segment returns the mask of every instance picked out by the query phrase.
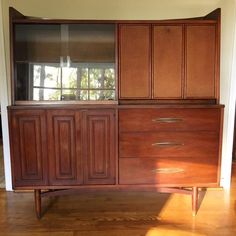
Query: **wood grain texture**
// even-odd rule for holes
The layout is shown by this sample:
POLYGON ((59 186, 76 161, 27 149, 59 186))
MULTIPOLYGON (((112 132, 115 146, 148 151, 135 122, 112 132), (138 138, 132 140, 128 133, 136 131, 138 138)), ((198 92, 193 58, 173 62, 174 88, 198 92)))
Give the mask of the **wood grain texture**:
POLYGON ((215 98, 216 68, 216 25, 187 25, 186 28, 186 77, 185 98, 215 98))
POLYGON ((48 151, 49 167, 50 171, 49 173, 50 181, 49 179, 51 185, 75 185, 83 183, 83 175, 81 161, 82 163, 81 150, 81 128, 80 113, 75 110, 49 110, 47 113, 48 137, 48 151))
POLYGON ((119 184, 164 184, 165 186, 169 186, 175 184, 182 184, 182 186, 194 186, 196 183, 201 184, 204 186, 208 183, 217 183, 217 162, 214 158, 210 158, 200 157, 195 159, 190 156, 188 157, 164 158, 161 157, 157 158, 120 158, 119 161, 120 165, 119 166, 120 170, 119 175, 119 184))
POLYGON ((47 172, 48 168, 47 163, 46 138, 46 132, 45 111, 38 109, 40 110, 34 111, 27 110, 21 111, 15 111, 10 113, 10 134, 11 146, 12 168, 14 173, 13 182, 13 186, 45 185, 48 183, 47 176, 47 172))
POLYGON ((221 141, 222 109, 220 107, 212 109, 190 108, 171 109, 138 108, 122 109, 119 112, 119 184, 164 184, 168 185, 177 184, 181 184, 185 186, 188 184, 193 186, 200 183, 206 186, 210 183, 218 184, 220 160, 219 158, 221 150, 220 147, 221 141))
POLYGON ((166 157, 167 161, 174 157, 179 157, 180 161, 184 157, 188 157, 192 160, 194 158, 199 158, 203 157, 207 160, 214 159, 217 163, 219 140, 219 133, 202 131, 200 132, 190 132, 192 131, 185 132, 132 132, 121 134, 119 140, 119 153, 120 157, 144 157, 166 157))
POLYGON ((119 28, 119 76, 120 82, 119 87, 120 91, 120 99, 135 99, 139 98, 146 99, 151 98, 151 93, 150 89, 151 81, 150 62, 151 52, 151 40, 150 36, 151 30, 150 25, 141 24, 137 25, 128 24, 126 25, 120 25, 119 28))
POLYGON ((220 128, 221 116, 221 111, 220 107, 212 108, 208 109, 202 108, 188 108, 189 106, 182 107, 178 108, 154 108, 145 106, 141 107, 134 106, 130 108, 119 109, 119 132, 128 132, 159 131, 189 131, 187 130, 196 131, 215 131, 219 132, 220 128), (165 118, 176 119, 171 122, 166 122, 160 119, 167 119, 165 118))
POLYGON ((153 97, 157 99, 162 99, 175 98, 182 99, 182 92, 183 68, 183 64, 184 60, 183 55, 183 25, 155 25, 153 28, 153 91, 153 97))
POLYGON ((115 184, 115 156, 116 158, 115 151, 115 110, 89 110, 83 113, 83 140, 83 156, 84 178, 84 184, 115 184))

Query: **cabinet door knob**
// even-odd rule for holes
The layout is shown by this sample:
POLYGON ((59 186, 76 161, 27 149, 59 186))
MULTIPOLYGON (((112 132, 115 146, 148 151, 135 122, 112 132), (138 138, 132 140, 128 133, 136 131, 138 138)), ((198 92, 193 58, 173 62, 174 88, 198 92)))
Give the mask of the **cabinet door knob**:
POLYGON ((184 144, 185 143, 173 142, 155 142, 157 143, 153 143, 152 146, 183 146, 184 144))
POLYGON ((172 123, 181 122, 184 120, 181 118, 167 117, 165 118, 158 118, 152 119, 153 122, 166 123, 172 123))

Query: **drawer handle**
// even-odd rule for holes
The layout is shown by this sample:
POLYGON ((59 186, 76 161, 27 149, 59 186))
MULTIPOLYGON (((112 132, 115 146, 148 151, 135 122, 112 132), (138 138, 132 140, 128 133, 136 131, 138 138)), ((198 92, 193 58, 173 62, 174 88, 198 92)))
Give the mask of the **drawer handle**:
POLYGON ((153 143, 152 146, 164 146, 162 147, 167 146, 183 146, 184 144, 185 143, 171 142, 156 142, 158 143, 153 143))
POLYGON ((168 118, 160 118, 152 119, 153 122, 166 123, 172 123, 181 122, 184 120, 181 118, 170 118, 166 117, 168 118))
POLYGON ((180 168, 156 168, 158 169, 154 169, 151 171, 155 173, 170 174, 184 172, 184 169, 180 168))

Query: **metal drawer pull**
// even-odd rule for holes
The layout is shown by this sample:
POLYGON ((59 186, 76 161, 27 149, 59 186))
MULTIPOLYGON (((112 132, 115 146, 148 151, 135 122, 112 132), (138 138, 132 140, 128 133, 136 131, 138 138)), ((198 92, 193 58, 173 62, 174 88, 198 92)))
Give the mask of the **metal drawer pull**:
POLYGON ((156 168, 158 169, 154 169, 151 171, 157 173, 168 174, 177 173, 184 172, 184 169, 180 168, 156 168))
POLYGON ((169 117, 171 118, 160 118, 152 119, 153 122, 168 123, 172 123, 181 122, 184 120, 181 118, 173 118, 169 117))
POLYGON ((183 146, 184 144, 185 143, 171 142, 156 142, 158 143, 153 143, 152 146, 183 146))

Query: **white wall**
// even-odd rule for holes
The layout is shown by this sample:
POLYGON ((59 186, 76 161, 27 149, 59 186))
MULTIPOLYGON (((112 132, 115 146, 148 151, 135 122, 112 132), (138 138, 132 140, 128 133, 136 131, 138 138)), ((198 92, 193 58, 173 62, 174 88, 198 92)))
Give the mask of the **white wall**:
POLYGON ((5 58, 7 58, 5 52, 6 51, 4 45, 4 24, 2 15, 4 15, 2 10, 4 9, 6 1, 4 0, 5 1, 0 1, 0 56, 0 94, 1 108, 2 128, 3 144, 4 166, 5 171, 6 187, 7 191, 12 189, 11 176, 10 155, 9 144, 8 123, 7 112, 6 108, 9 103, 8 96, 7 81, 8 83, 7 77, 8 79, 6 72, 7 72, 6 67, 6 62, 5 58))
MULTIPOLYGON (((231 77, 231 73, 233 57, 234 28, 235 22, 235 0, 173 0, 169 1, 157 0, 120 0, 116 1, 106 0, 69 0, 22 0, 2 0, 3 4, 3 20, 6 57, 7 76, 8 88, 10 83, 9 72, 9 44, 8 5, 12 6, 24 14, 39 17, 73 19, 158 19, 185 18, 191 17, 204 16, 216 8, 222 7, 222 40, 221 63, 221 102, 226 105, 225 113, 223 151, 222 174, 222 184, 227 187, 230 180, 230 168, 231 162, 230 147, 232 151, 232 121, 233 117, 232 106, 230 102, 232 99, 230 88, 232 82, 231 77)), ((10 180, 10 169, 6 169, 6 174, 7 180, 10 180)), ((9 154, 5 158, 9 163, 9 154)))
POLYGON ((222 10, 222 29, 221 36, 222 34, 221 45, 221 91, 220 89, 221 95, 221 103, 226 105, 225 106, 224 126, 223 133, 223 141, 222 164, 221 173, 222 177, 221 179, 221 183, 225 188, 229 188, 230 184, 231 175, 232 155, 233 138, 234 124, 235 102, 236 94, 236 71, 235 73, 236 65, 236 55, 235 42, 236 38, 235 34, 236 18, 236 0, 221 0, 219 4, 222 10))

